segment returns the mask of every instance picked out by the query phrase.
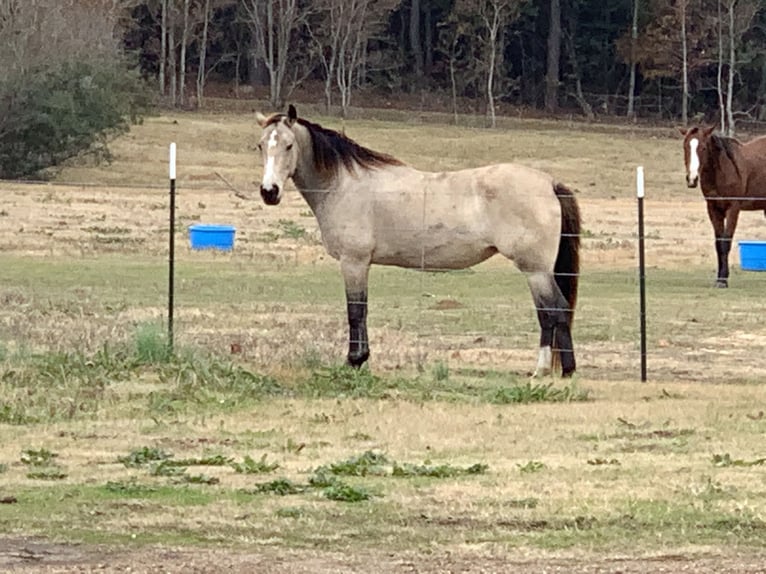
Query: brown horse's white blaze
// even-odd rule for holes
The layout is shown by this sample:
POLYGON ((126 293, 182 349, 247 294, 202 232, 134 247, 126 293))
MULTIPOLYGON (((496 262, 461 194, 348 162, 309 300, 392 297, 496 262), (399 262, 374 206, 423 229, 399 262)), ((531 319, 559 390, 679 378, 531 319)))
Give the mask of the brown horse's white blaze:
POLYGON ((687 152, 689 156, 686 179, 688 188, 693 188, 697 186, 699 179, 699 172, 700 164, 698 151, 699 143, 699 138, 691 138, 688 143, 688 150, 687 152))
POLYGON ((499 253, 512 260, 525 275, 536 307, 541 330, 536 375, 548 374, 559 360, 563 376, 570 376, 576 369, 571 330, 578 285, 580 216, 574 193, 541 171, 509 163, 452 172, 433 173, 419 171, 388 155, 365 148, 344 135, 299 118, 292 105, 286 115, 256 116, 263 131, 259 144, 263 162, 262 197, 267 204, 278 204, 286 181, 291 178, 317 218, 325 247, 330 255, 339 261, 345 285, 349 330, 348 363, 360 367, 370 356, 366 322, 369 265, 389 265, 426 270, 464 269, 499 253))
POLYGON ((757 138, 746 143, 715 133, 715 126, 679 129, 684 138, 684 157, 687 186, 691 188, 699 185, 707 203, 707 212, 714 230, 717 261, 716 287, 727 287, 729 275, 728 257, 741 210, 763 210, 766 215, 766 137, 757 138))

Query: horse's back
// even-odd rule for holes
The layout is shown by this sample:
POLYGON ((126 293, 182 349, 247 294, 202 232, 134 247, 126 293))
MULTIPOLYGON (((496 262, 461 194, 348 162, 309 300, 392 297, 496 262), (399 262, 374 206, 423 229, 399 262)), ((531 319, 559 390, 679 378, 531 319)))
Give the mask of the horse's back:
POLYGON ((550 175, 536 169, 514 164, 497 164, 448 172, 425 172, 402 166, 387 168, 380 173, 368 189, 374 198, 373 219, 375 251, 372 262, 395 265, 458 268, 471 266, 499 251, 523 266, 528 259, 534 259, 547 268, 552 266, 558 246, 561 221, 561 208, 554 190, 554 180, 550 175), (530 257, 527 253, 531 248, 545 255, 530 257))

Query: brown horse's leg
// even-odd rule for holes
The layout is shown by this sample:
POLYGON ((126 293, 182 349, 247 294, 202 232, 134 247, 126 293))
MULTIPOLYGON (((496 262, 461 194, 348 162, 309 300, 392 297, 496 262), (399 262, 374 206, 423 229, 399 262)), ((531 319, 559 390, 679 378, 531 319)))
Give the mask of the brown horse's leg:
POLYGON ((367 284, 369 268, 369 262, 356 260, 342 259, 341 266, 345 284, 349 330, 349 349, 347 357, 348 364, 354 367, 359 367, 365 363, 369 357, 369 346, 366 321, 367 315, 367 284))
POLYGON ((719 244, 723 266, 718 278, 719 282, 723 279, 723 284, 718 286, 727 287, 728 285, 729 269, 728 260, 735 231, 737 226, 740 209, 739 203, 734 203, 727 208, 725 216, 725 227, 723 235, 719 244))
POLYGON ((728 287, 728 249, 730 246, 730 240, 727 241, 724 235, 724 223, 726 212, 718 207, 715 201, 708 200, 707 207, 709 218, 713 227, 715 239, 715 246, 717 257, 717 272, 716 287, 728 287))

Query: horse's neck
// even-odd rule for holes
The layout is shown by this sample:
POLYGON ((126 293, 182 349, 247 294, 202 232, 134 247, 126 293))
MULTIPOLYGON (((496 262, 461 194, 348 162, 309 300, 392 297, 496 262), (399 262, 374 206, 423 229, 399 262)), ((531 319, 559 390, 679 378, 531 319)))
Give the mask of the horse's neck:
POLYGON ((299 157, 295 172, 293 176, 293 181, 301 194, 315 214, 320 210, 331 188, 326 179, 319 175, 314 165, 311 137, 307 129, 298 124, 293 128, 299 146, 302 151, 299 157))

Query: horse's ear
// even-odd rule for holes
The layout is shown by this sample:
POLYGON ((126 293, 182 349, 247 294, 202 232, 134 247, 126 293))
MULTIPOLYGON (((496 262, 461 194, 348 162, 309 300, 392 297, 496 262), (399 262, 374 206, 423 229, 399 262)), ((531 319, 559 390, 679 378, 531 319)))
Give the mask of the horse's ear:
POLYGON ((678 126, 677 128, 679 132, 682 136, 686 136, 689 130, 687 128, 678 126))
POLYGON ((703 134, 705 137, 709 137, 715 130, 717 126, 716 125, 712 125, 708 127, 703 129, 703 134))
POLYGON ((288 108, 288 115, 287 113, 288 121, 289 125, 292 126, 295 122, 297 119, 297 111, 294 105, 290 104, 288 108))
POLYGON ((258 111, 256 113, 256 120, 260 127, 265 127, 268 119, 265 115, 258 111))

